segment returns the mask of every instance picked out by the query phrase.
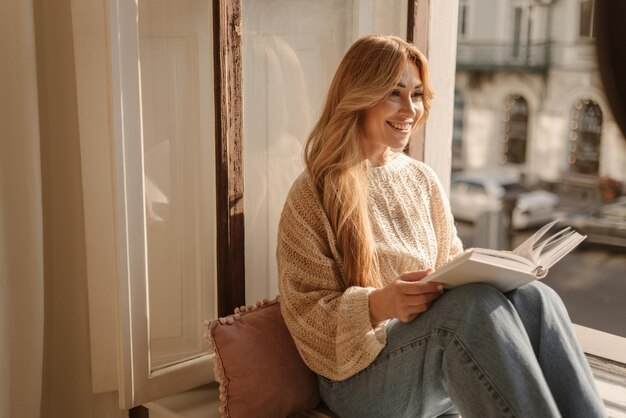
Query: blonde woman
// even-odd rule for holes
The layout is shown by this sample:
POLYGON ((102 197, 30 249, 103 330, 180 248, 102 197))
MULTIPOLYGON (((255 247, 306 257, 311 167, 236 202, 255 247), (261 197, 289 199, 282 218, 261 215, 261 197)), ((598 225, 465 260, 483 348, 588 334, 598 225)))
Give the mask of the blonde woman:
POLYGON ((574 336, 565 308, 554 291, 538 282, 504 294, 487 285, 471 285, 444 292, 439 284, 419 281, 463 251, 445 195, 431 168, 398 152, 407 145, 411 132, 426 121, 433 97, 426 59, 415 47, 396 37, 370 36, 358 40, 344 56, 330 87, 323 113, 311 133, 305 148, 306 171, 295 181, 285 203, 279 227, 277 256, 279 272, 282 314, 304 362, 319 375, 319 388, 323 400, 340 418, 433 417, 458 411, 465 417, 603 417, 603 407, 596 392, 590 370, 574 336))

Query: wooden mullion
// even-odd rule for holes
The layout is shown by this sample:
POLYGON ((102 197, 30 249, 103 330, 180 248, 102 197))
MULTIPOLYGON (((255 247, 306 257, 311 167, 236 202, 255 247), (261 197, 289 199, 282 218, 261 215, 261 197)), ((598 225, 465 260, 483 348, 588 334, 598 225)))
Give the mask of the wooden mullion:
POLYGON ((418 0, 408 0, 407 26, 407 33, 406 40, 412 44, 414 40, 415 18, 415 13, 417 9, 417 4, 418 0))
MULTIPOLYGON (((407 31, 407 41, 412 43, 428 58, 428 28, 429 4, 430 0, 408 0, 407 31)), ((423 125, 411 133, 411 139, 405 152, 415 159, 423 161, 424 157, 425 133, 425 126, 423 125)))
POLYGON ((233 312, 234 308, 245 304, 245 283, 243 181, 243 159, 242 144, 243 130, 242 107, 242 63, 241 0, 215 0, 213 4, 214 28, 214 56, 216 128, 215 144, 216 148, 217 230, 217 274, 218 316, 225 316, 233 312))

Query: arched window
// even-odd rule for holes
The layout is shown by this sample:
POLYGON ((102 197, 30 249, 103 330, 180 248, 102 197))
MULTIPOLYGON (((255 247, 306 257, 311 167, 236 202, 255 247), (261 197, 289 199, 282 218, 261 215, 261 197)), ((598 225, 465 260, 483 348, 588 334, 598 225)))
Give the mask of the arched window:
POLYGON ((569 139, 569 155, 568 159, 570 171, 585 174, 597 175, 599 168, 600 144, 602 129, 602 112, 598 104, 590 100, 578 100, 575 104, 571 112, 571 117, 569 139))
POLYGON ((520 95, 511 95, 505 101, 503 107, 503 118, 504 124, 503 135, 501 140, 500 157, 500 161, 503 165, 505 163, 522 164, 526 162, 526 154, 528 127, 528 105, 526 100, 520 95))
POLYGON ((454 96, 453 130, 452 147, 452 170, 456 171, 464 169, 463 146, 463 126, 464 102, 462 97, 458 90, 455 89, 454 96))

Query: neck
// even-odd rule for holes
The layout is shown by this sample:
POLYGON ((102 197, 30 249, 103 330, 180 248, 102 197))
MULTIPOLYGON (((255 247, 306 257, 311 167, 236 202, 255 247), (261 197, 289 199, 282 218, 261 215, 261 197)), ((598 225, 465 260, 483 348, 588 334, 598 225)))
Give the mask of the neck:
POLYGON ((389 147, 385 147, 381 149, 371 150, 366 150, 366 158, 375 166, 380 166, 385 164, 393 159, 394 154, 389 147))

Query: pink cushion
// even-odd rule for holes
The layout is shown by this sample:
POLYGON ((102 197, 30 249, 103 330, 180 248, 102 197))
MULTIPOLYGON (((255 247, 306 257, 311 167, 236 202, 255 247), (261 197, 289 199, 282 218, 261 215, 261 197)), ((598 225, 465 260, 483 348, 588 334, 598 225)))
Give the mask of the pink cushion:
POLYGON ((208 340, 215 354, 216 378, 220 384, 221 413, 223 417, 238 418, 272 418, 285 417, 290 414, 314 409, 320 401, 316 376, 303 362, 287 329, 281 314, 279 302, 275 301, 259 303, 254 307, 236 309, 234 315, 211 321, 208 327, 208 340))

